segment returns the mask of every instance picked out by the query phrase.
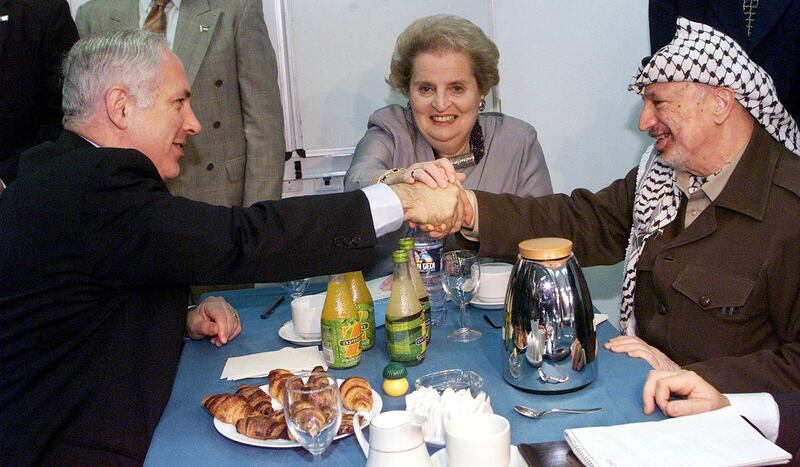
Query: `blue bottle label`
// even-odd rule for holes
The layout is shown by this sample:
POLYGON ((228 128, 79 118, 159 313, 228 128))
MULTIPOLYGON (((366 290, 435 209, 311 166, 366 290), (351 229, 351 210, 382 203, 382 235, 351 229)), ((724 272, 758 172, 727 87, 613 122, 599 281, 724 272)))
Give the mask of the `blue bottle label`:
POLYGON ((441 259, 442 249, 441 247, 433 248, 421 248, 415 247, 414 252, 415 262, 421 274, 439 273, 441 270, 441 259))

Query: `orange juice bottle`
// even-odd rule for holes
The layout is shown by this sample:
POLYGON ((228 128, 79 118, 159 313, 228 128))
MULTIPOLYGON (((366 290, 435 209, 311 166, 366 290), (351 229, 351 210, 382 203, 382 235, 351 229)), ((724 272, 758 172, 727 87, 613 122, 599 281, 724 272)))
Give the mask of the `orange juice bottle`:
POLYGON ((345 272, 345 280, 348 284, 355 307, 359 314, 361 322, 361 342, 360 346, 362 351, 371 349, 375 341, 375 328, 374 305, 371 294, 366 284, 361 271, 345 272))
POLYGON ((321 316, 321 324, 323 357, 329 367, 337 369, 353 367, 359 363, 361 354, 361 322, 359 314, 353 302, 350 290, 343 274, 333 274, 329 279, 326 297, 321 316))

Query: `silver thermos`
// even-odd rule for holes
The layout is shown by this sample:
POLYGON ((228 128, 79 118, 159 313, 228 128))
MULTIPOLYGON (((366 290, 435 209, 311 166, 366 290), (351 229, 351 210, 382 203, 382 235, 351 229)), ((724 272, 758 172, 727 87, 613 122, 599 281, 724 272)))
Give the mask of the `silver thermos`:
POLYGON ((576 390, 590 384, 597 377, 597 341, 593 318, 593 309, 589 291, 579 265, 572 252, 572 241, 560 238, 535 238, 519 243, 519 254, 511 274, 506 294, 503 339, 504 378, 510 385, 538 393, 556 393, 576 390))

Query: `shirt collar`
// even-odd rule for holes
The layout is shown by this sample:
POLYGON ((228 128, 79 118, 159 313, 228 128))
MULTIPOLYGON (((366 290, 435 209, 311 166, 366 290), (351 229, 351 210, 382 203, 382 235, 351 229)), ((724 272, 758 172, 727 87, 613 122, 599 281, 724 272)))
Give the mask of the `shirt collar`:
MULTIPOLYGON (((145 16, 150 10, 154 4, 154 0, 140 0, 139 5, 139 11, 144 12, 145 16)), ((173 6, 179 10, 181 5, 181 0, 171 0, 171 4, 166 6, 166 10, 168 10, 173 7, 173 6)))
MULTIPOLYGON (((749 144, 749 139, 746 144, 741 147, 728 163, 727 163, 716 173, 707 177, 706 182, 702 185, 701 189, 707 198, 712 202, 716 199, 725 187, 731 175, 735 169, 749 144)), ((688 188, 691 182, 690 181, 691 174, 684 170, 680 170, 677 175, 677 183, 680 190, 689 197, 688 188)))

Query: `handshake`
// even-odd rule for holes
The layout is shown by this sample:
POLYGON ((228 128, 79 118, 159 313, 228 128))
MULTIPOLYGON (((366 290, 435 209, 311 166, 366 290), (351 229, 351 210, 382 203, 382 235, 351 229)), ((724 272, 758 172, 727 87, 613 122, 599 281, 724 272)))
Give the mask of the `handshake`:
POLYGON ((421 176, 416 180, 404 180, 391 184, 391 188, 400 199, 403 207, 404 220, 422 229, 434 237, 440 237, 459 231, 463 225, 471 225, 474 215, 474 211, 465 191, 461 185, 463 174, 456 174, 449 162, 429 163, 417 170, 413 170, 408 173, 414 174, 419 171, 426 175, 433 175, 424 181, 421 176), (441 166, 447 168, 437 173, 437 166, 441 166))

